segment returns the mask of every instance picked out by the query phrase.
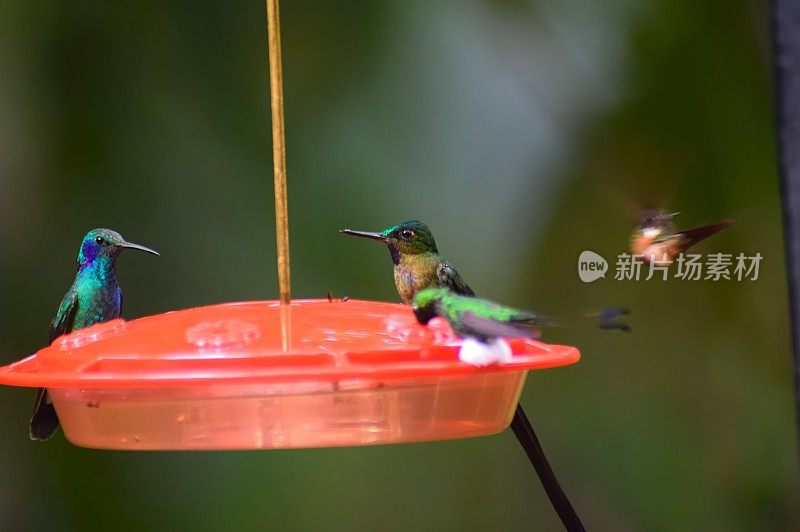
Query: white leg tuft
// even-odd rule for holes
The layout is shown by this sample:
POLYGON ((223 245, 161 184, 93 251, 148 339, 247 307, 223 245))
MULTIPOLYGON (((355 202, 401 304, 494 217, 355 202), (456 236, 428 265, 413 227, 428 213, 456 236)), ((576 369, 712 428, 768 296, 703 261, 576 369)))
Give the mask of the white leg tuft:
POLYGON ((487 343, 473 338, 466 338, 463 343, 459 351, 459 360, 467 364, 480 367, 498 363, 506 363, 512 361, 512 354, 510 346, 501 338, 495 339, 487 343))

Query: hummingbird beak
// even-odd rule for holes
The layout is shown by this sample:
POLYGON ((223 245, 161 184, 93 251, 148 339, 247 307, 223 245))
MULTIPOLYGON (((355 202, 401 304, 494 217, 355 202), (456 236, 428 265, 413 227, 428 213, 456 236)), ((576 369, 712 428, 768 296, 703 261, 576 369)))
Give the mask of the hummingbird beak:
POLYGON ((126 249, 134 249, 142 251, 158 256, 160 256, 160 254, 154 250, 138 244, 126 242, 119 246, 126 249))
POLYGON ((386 243, 389 239, 380 233, 360 231, 357 231, 348 229, 340 230, 340 233, 360 237, 367 238, 380 241, 386 243))

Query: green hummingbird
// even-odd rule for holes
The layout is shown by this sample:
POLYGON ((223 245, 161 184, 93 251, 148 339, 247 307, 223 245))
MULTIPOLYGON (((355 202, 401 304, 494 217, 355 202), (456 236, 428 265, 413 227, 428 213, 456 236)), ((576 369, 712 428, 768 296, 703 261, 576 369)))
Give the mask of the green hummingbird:
MULTIPOLYGON (((470 326, 462 322, 464 313, 459 311, 463 308, 472 309, 468 316, 482 316, 483 326, 489 328, 489 322, 494 321, 494 330, 506 330, 506 336, 537 338, 538 334, 534 327, 562 326, 570 319, 547 317, 503 307, 487 300, 477 299, 474 292, 451 264, 440 255, 432 231, 423 223, 416 220, 409 220, 379 232, 358 231, 347 229, 339 230, 344 234, 376 240, 387 244, 394 267, 394 277, 396 288, 404 304, 417 306, 415 297, 423 290, 434 288, 447 289, 435 292, 442 301, 437 305, 426 305, 422 313, 434 312, 436 308, 453 310, 450 317, 442 313, 456 333, 470 331, 470 326), (479 308, 484 313, 476 312, 479 308), (513 316, 513 321, 507 318, 513 316)), ((626 329, 627 325, 613 321, 617 315, 628 312, 624 309, 609 308, 598 312, 585 314, 579 318, 600 318, 599 328, 612 329, 626 329)), ((484 340, 505 335, 501 333, 491 333, 484 340)), ((473 334, 463 334, 475 338, 482 337, 475 330, 473 334)))
POLYGON ((445 288, 438 287, 424 289, 416 294, 413 300, 413 311, 419 323, 425 325, 436 316, 444 317, 456 334, 462 337, 468 337, 483 341, 489 341, 498 337, 513 337, 538 338, 538 333, 533 327, 551 326, 555 324, 549 319, 537 314, 500 305, 491 301, 474 297, 467 297, 456 294, 445 288))
POLYGON ((377 240, 387 245, 394 267, 394 275, 395 285, 403 303, 407 305, 412 304, 415 295, 418 291, 431 287, 446 287, 457 294, 468 296, 476 295, 451 264, 440 255, 432 233, 424 223, 416 220, 409 220, 379 232, 369 232, 344 229, 339 232, 349 235, 377 240))
MULTIPOLYGON (((497 341, 504 337, 519 338, 539 338, 538 328, 564 325, 567 319, 558 319, 498 304, 488 300, 458 295, 443 287, 435 287, 418 291, 413 300, 413 311, 419 323, 425 325, 436 316, 444 318, 457 335, 467 339, 472 339, 490 348, 483 354, 480 346, 470 341, 460 353, 460 358, 466 362, 482 365, 492 362, 508 361, 511 353, 506 344, 497 341)), ((600 318, 599 327, 605 329, 617 329, 628 331, 630 326, 617 320, 621 315, 629 313, 625 308, 609 308, 595 313, 588 313, 580 318, 600 318)))
POLYGON ((443 317, 457 335, 465 339, 459 351, 459 360, 472 365, 481 366, 495 363, 511 361, 511 349, 501 337, 515 337, 538 338, 538 332, 534 327, 551 325, 550 321, 532 313, 502 306, 487 300, 458 295, 443 287, 436 287, 418 291, 413 300, 413 311, 419 323, 425 325, 436 316, 443 317))
MULTIPOLYGON (((394 267, 394 279, 397 290, 404 304, 413 305, 415 296, 427 289, 442 289, 466 300, 475 297, 475 293, 452 266, 440 255, 432 233, 424 223, 416 220, 409 220, 379 232, 369 232, 344 229, 342 233, 380 241, 387 245, 394 267)), ((584 530, 580 520, 552 470, 534 430, 522 406, 518 404, 510 426, 532 463, 556 511, 569 530, 584 530)), ((477 351, 476 359, 480 359, 486 350, 482 345, 476 345, 477 349, 471 349, 469 344, 482 343, 466 339, 468 352, 477 351)), ((510 350, 504 342, 496 341, 498 349, 510 358, 510 350)), ((419 312, 429 320, 430 306, 424 310, 421 305, 419 312)), ((496 333, 485 337, 494 338, 496 333)), ((475 299, 481 306, 481 300, 475 299)))
MULTIPOLYGON (((136 249, 159 256, 156 251, 146 247, 128 242, 118 233, 108 229, 98 228, 88 232, 83 239, 77 258, 78 269, 74 282, 61 301, 49 331, 49 344, 62 335, 102 322, 118 318, 121 312, 122 294, 116 275, 116 261, 123 249, 136 249)), ((34 440, 48 440, 60 425, 54 408, 46 389, 40 388, 37 392, 30 424, 30 437, 34 440)))

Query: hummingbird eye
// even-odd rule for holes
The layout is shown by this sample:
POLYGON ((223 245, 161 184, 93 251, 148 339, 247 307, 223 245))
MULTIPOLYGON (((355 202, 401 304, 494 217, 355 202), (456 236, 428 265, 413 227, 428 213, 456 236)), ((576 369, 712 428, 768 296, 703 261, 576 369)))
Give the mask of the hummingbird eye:
POLYGON ((414 232, 412 230, 408 229, 405 229, 401 230, 399 235, 402 239, 406 240, 410 239, 414 236, 414 232))
POLYGON ((106 240, 102 236, 98 236, 95 238, 95 242, 99 245, 101 245, 101 246, 106 244, 106 240))

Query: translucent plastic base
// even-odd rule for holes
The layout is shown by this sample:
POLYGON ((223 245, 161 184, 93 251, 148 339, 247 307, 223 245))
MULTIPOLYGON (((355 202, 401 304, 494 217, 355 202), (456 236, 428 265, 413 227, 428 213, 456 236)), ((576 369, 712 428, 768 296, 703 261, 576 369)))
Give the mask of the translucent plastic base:
POLYGON ((418 379, 392 382, 391 387, 375 381, 303 382, 288 384, 210 385, 205 387, 138 389, 49 389, 68 441, 76 445, 94 448, 132 450, 196 450, 302 448, 396 443, 459 438, 492 434, 508 428, 524 382, 527 371, 486 373, 466 377, 418 379))

